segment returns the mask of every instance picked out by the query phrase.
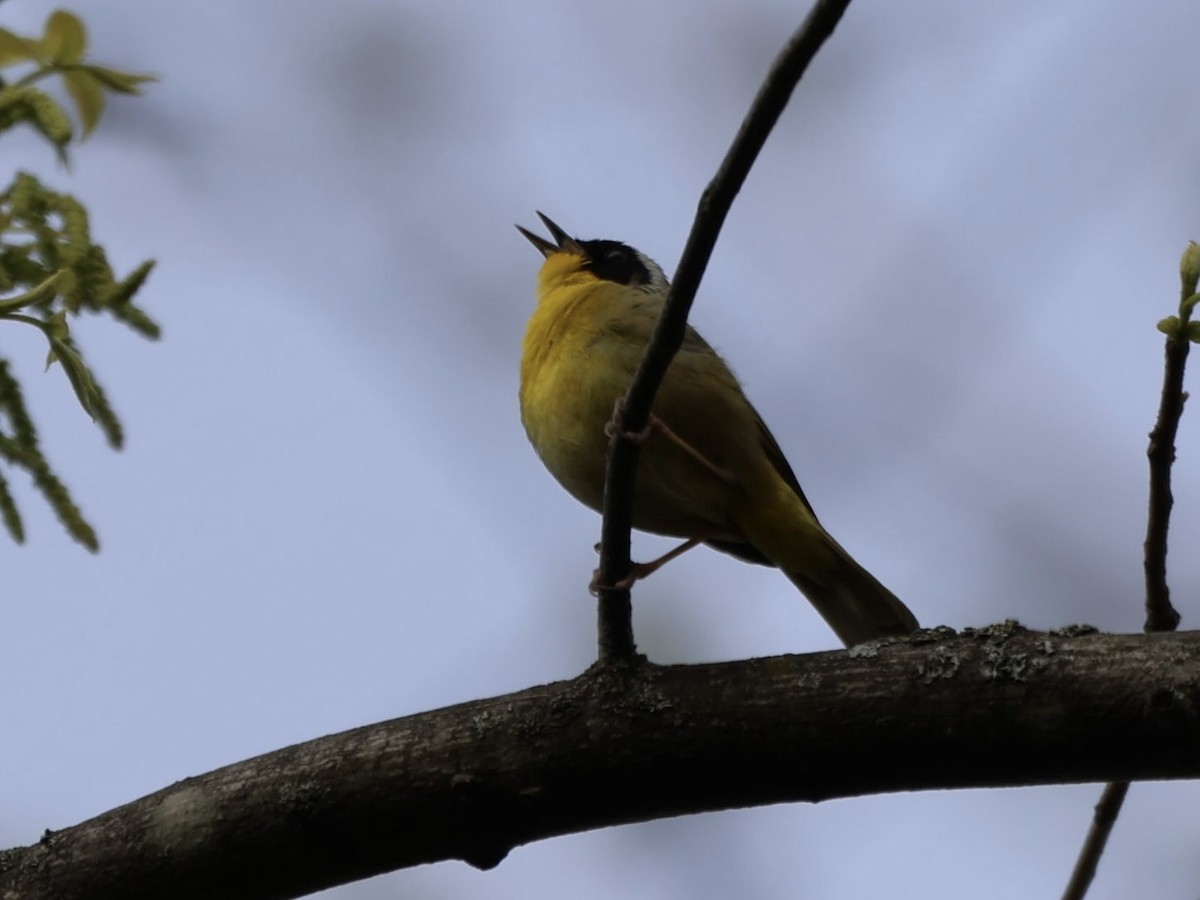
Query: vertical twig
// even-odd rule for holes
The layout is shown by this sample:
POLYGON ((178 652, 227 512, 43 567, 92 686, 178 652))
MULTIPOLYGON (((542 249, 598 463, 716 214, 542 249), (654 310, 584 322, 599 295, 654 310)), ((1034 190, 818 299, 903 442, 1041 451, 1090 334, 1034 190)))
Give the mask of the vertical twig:
MULTIPOLYGON (((631 571, 630 546, 634 492, 639 446, 624 435, 639 432, 646 426, 655 394, 685 335, 687 316, 725 218, 760 151, 812 59, 834 29, 851 0, 819 0, 776 59, 717 172, 703 194, 665 306, 627 394, 622 412, 616 416, 607 461, 600 557, 599 585, 618 585, 631 571)), ((630 594, 627 588, 599 587, 599 661, 631 661, 637 656, 632 629, 630 594)))
MULTIPOLYGON (((1166 334, 1164 377, 1157 420, 1150 436, 1147 452, 1150 474, 1147 528, 1144 549, 1146 632, 1173 631, 1180 621, 1180 615, 1171 604, 1166 576, 1167 538, 1172 507, 1171 468, 1175 458, 1175 441, 1187 395, 1183 388, 1185 368, 1191 341, 1200 337, 1196 324, 1190 321, 1192 309, 1199 298, 1195 292, 1200 279, 1200 246, 1191 241, 1180 262, 1181 296, 1178 315, 1160 321, 1157 328, 1166 334)), ((1129 788, 1128 781, 1107 784, 1095 808, 1094 817, 1062 900, 1082 900, 1087 893, 1129 788)))
POLYGON ((1170 602, 1166 573, 1167 537, 1173 500, 1171 488, 1171 468, 1175 458, 1175 440, 1187 395, 1183 388, 1184 374, 1193 328, 1190 320, 1200 273, 1200 246, 1191 241, 1181 260, 1181 299, 1178 316, 1172 316, 1159 323, 1159 328, 1166 333, 1164 379, 1158 417, 1151 434, 1147 453, 1150 469, 1150 489, 1148 522, 1144 548, 1144 566, 1146 587, 1144 631, 1173 631, 1181 618, 1170 602))

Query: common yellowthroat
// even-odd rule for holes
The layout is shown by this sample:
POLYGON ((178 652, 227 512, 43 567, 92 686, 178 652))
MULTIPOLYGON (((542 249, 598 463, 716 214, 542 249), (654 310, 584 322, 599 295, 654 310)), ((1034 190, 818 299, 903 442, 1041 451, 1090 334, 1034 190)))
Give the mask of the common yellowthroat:
MULTIPOLYGON (((636 483, 633 523, 637 529, 704 543, 749 562, 777 566, 799 588, 847 646, 886 635, 906 634, 919 628, 916 619, 903 603, 860 565, 820 525, 784 455, 725 362, 691 327, 667 372, 652 407, 652 427, 643 443, 636 483)), ((626 393, 667 297, 668 281, 658 264, 633 248, 613 240, 577 240, 539 212, 554 242, 516 226, 546 258, 537 280, 537 304, 525 331, 520 374, 521 419, 532 445, 549 471, 577 500, 598 511, 602 508, 609 426, 615 403, 626 393)))

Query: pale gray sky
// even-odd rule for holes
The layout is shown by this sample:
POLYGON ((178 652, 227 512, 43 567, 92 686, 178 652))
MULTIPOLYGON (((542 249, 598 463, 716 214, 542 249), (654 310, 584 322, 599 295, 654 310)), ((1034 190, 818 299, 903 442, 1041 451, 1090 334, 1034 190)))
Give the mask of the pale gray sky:
MULTIPOLYGON (((94 231, 123 272, 148 255, 161 263, 139 299, 164 324, 164 342, 152 346, 106 321, 81 321, 75 331, 128 426, 128 450, 109 453, 33 334, 6 328, 3 353, 18 360, 53 459, 101 531, 101 556, 76 549, 21 483, 29 544, 0 544, 6 591, 0 710, 0 845, 25 843, 194 773, 332 731, 579 674, 593 659, 593 604, 586 591, 599 524, 542 470, 517 420, 517 354, 540 257, 512 227, 542 209, 579 236, 624 239, 674 269, 696 204, 771 59, 806 7, 780 3, 321 2, 77 0, 98 60, 163 77, 140 101, 120 100, 66 173, 34 139, 5 137, 4 167, 31 168, 91 206, 94 231)), ((804 82, 729 217, 692 320, 736 368, 830 530, 930 625, 977 626, 1011 617, 1038 628, 1087 621, 1109 630, 1139 630, 1146 438, 1162 378, 1158 321, 1178 300, 1177 259, 1188 238, 1200 238, 1200 90, 1195 62, 1200 6, 1192 0, 1131 4, 858 0, 804 82)), ((1080 787, 895 796, 714 814, 563 838, 520 849, 492 873, 448 862, 335 891, 337 897, 687 898, 1048 897, 1061 891, 1100 788, 1080 787)), ((836 647, 834 636, 779 573, 697 550, 636 590, 638 643, 657 662, 714 660, 836 647)), ((1091 897, 1195 897, 1200 888, 1196 785, 1135 785, 1091 897)), ((1200 572, 1188 551, 1200 536, 1200 442, 1194 409, 1181 432, 1171 576, 1186 627, 1195 625, 1200 572)), ((56 4, 11 0, 0 6, 0 25, 29 32, 56 4)), ((653 556, 660 542, 637 538, 638 556, 653 556)))

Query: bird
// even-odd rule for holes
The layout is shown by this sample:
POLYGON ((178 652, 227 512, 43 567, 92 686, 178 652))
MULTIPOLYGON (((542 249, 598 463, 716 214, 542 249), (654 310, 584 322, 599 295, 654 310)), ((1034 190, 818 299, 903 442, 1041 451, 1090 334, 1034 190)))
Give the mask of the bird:
MULTIPOLYGON (((805 596, 846 646, 918 630, 917 619, 904 603, 850 556, 819 522, 781 448, 747 397, 730 367, 690 325, 681 347, 667 370, 651 409, 651 425, 644 434, 634 496, 632 525, 642 531, 685 539, 685 544, 663 559, 701 543, 751 563, 777 567, 805 596)), ((551 474, 576 499, 597 512, 602 509, 607 454, 614 407, 627 392, 667 297, 670 285, 659 264, 620 240, 578 240, 538 211, 553 241, 516 226, 544 257, 536 283, 536 302, 522 341, 519 396, 521 421, 533 448, 551 474)))

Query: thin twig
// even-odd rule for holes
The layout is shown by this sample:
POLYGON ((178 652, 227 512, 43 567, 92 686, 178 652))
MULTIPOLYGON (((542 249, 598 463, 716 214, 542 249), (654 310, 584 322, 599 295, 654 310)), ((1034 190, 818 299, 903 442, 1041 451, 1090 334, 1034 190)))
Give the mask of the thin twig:
POLYGON ((1083 900, 1091 884, 1113 826, 1120 811, 1129 787, 1129 782, 1113 782, 1106 786, 1095 808, 1094 818, 1067 887, 1063 895, 1063 900, 1083 900))
POLYGON ((1190 346, 1188 332, 1192 305, 1187 302, 1195 290, 1197 282, 1184 271, 1179 318, 1166 321, 1173 330, 1166 335, 1164 379, 1157 421, 1151 433, 1147 453, 1150 471, 1149 513, 1144 549, 1146 632, 1171 631, 1177 627, 1180 617, 1170 602, 1166 573, 1167 537, 1173 501, 1171 486, 1171 468, 1175 458, 1175 440, 1187 395, 1183 388, 1185 367, 1190 346))
MULTIPOLYGON (((703 194, 665 306, 630 388, 609 448, 604 498, 599 585, 618 585, 631 571, 630 547, 634 490, 639 452, 638 444, 623 437, 646 427, 655 394, 685 335, 687 316, 724 221, 737 194, 802 75, 849 5, 850 0, 819 0, 774 63, 717 172, 703 194)), ((599 590, 599 655, 602 662, 635 660, 636 650, 632 629, 629 589, 602 586, 599 590)))
MULTIPOLYGON (((1185 368, 1190 344, 1190 319, 1200 272, 1200 249, 1193 241, 1185 251, 1181 265, 1181 298, 1178 316, 1163 320, 1158 327, 1166 333, 1164 377, 1157 420, 1151 433, 1147 452, 1150 474, 1147 528, 1144 549, 1146 632, 1174 631, 1180 620, 1180 615, 1171 604, 1166 576, 1167 538, 1172 507, 1171 470, 1175 457, 1175 440, 1187 395, 1183 388, 1185 368)), ((1083 900, 1094 878, 1099 863, 1128 791, 1129 782, 1114 782, 1107 784, 1096 806, 1092 821, 1062 900, 1083 900)))

